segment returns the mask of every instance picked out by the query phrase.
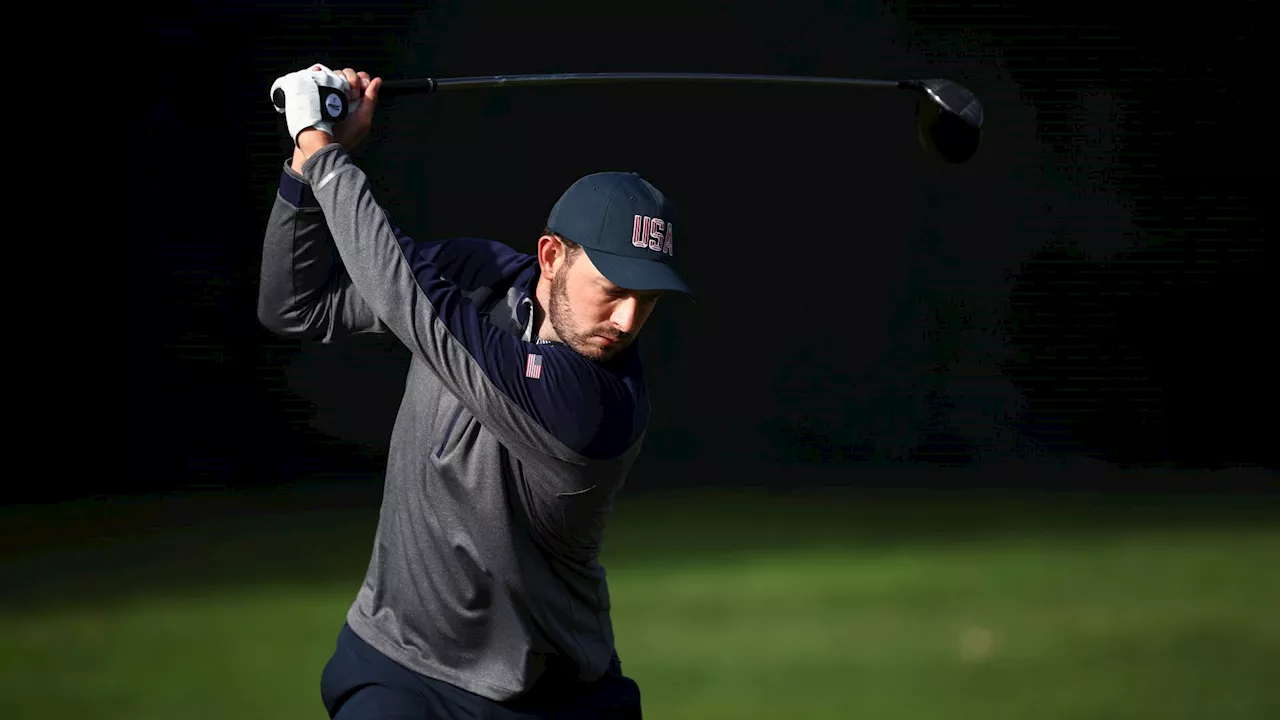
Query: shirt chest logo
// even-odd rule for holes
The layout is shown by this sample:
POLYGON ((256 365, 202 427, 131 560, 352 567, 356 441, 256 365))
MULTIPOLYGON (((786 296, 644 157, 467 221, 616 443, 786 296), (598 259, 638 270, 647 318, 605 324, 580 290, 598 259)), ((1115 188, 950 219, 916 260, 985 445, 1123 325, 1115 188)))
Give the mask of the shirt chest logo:
POLYGON ((533 379, 540 379, 543 363, 543 356, 539 354, 528 353, 525 368, 525 377, 533 379))

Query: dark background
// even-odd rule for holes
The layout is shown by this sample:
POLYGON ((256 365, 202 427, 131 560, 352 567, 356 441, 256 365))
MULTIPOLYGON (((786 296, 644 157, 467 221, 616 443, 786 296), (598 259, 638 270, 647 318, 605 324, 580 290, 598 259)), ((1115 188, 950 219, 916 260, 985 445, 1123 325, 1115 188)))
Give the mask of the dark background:
POLYGON ((383 99, 374 132, 357 154, 391 213, 414 237, 485 236, 530 250, 551 204, 576 177, 603 169, 638 169, 678 202, 685 220, 679 250, 701 302, 665 304, 643 334, 655 413, 645 453, 630 486, 827 483, 1208 488, 1218 490, 1273 483, 1277 459, 1270 337, 1275 326, 1271 239, 1269 98, 1258 90, 1270 23, 1264 2, 1232 2, 1150 14, 1102 3, 594 3, 440 2, 396 5, 313 2, 169 4, 141 19, 133 51, 150 87, 131 172, 139 194, 129 248, 127 466, 89 485, 51 484, 19 490, 16 500, 276 484, 317 477, 379 476, 403 382, 407 354, 388 340, 322 346, 275 338, 255 322, 262 234, 285 155, 267 93, 274 78, 317 61, 392 78, 605 71, 731 72, 885 78, 940 76, 965 84, 983 101, 987 115, 985 144, 965 167, 942 167, 916 145, 912 97, 899 92, 763 87, 606 86, 514 89, 383 99), (210 128, 198 154, 178 151, 197 128, 210 128), (231 82, 192 81, 197 66, 231 82))

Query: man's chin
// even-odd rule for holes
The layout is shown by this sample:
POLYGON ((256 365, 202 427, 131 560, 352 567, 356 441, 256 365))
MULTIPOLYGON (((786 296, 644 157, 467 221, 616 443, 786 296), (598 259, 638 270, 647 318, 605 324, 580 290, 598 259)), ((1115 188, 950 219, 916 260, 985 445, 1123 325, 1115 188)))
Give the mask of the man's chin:
POLYGON ((597 339, 589 338, 573 344, 574 350, 587 359, 597 362, 602 362, 613 358, 625 348, 625 343, 619 342, 607 344, 601 344, 597 339))

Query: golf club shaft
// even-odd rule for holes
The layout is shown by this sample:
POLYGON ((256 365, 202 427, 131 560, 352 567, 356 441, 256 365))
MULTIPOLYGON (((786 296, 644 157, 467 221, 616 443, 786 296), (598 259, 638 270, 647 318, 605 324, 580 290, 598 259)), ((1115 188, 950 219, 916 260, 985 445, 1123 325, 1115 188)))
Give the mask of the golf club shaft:
POLYGON ((384 80, 380 94, 432 93, 443 90, 495 88, 518 86, 535 86, 557 84, 590 84, 636 82, 690 82, 783 84, 850 86, 880 88, 907 88, 910 81, 902 81, 817 77, 768 75, 696 73, 570 73, 448 78, 419 78, 392 80, 384 80))

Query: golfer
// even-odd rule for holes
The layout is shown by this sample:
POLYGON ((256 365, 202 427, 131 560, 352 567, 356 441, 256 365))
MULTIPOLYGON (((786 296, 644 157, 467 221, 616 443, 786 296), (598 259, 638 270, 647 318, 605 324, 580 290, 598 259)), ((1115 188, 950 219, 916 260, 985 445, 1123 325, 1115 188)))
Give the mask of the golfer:
POLYGON ((347 68, 338 73, 319 65, 278 78, 271 93, 286 115, 296 150, 284 165, 264 239, 258 317, 263 326, 283 336, 331 344, 363 333, 391 333, 413 356, 390 444, 383 501, 369 564, 321 678, 321 699, 333 720, 389 718, 641 718, 638 684, 624 675, 614 640, 605 570, 599 562, 601 535, 615 498, 640 450, 649 419, 649 400, 636 338, 665 293, 694 297, 675 267, 680 222, 669 199, 636 173, 591 173, 571 185, 551 209, 533 257, 495 241, 467 238, 420 242, 403 233, 379 204, 367 177, 348 154, 370 130, 382 80, 347 68))

